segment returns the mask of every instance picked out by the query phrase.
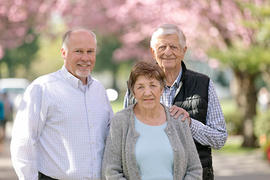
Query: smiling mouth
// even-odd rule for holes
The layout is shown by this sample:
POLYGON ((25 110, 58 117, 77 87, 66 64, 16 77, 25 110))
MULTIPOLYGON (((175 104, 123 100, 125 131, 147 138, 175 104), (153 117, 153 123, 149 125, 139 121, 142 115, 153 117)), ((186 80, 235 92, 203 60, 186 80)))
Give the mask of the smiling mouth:
POLYGON ((153 101, 155 99, 144 99, 144 101, 153 101))
POLYGON ((78 66, 83 67, 90 67, 90 64, 77 64, 78 66))
POLYGON ((162 60, 168 61, 173 60, 175 60, 175 58, 163 58, 162 60))

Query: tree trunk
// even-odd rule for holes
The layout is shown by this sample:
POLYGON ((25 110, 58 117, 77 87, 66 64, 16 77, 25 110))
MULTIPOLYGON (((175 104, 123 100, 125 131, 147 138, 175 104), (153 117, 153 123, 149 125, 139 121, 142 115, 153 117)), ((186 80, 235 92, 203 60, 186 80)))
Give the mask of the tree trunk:
POLYGON ((8 68, 8 77, 12 78, 15 77, 15 69, 14 65, 10 64, 7 64, 8 68))
POLYGON ((257 95, 255 85, 255 81, 256 75, 254 75, 236 70, 234 70, 236 86, 236 101, 238 105, 240 110, 239 113, 242 113, 243 121, 243 137, 244 141, 243 142, 242 147, 257 147, 257 139, 254 133, 254 119, 256 115, 256 111, 257 95))
POLYGON ((266 83, 268 88, 270 88, 270 68, 269 70, 270 67, 269 66, 265 66, 268 67, 263 71, 262 75, 263 79, 266 83))

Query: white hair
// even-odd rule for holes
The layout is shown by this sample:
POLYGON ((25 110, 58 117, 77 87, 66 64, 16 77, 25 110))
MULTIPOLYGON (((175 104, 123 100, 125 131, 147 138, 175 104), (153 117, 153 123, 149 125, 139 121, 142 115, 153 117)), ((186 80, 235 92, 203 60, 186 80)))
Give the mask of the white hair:
POLYGON ((160 26, 153 32, 150 43, 151 48, 154 49, 155 46, 157 42, 157 38, 162 35, 167 35, 176 34, 178 37, 180 46, 183 48, 186 47, 186 39, 184 34, 181 29, 176 26, 177 25, 171 24, 164 24, 160 26))
POLYGON ((93 31, 83 28, 76 28, 78 29, 73 29, 66 32, 63 37, 62 40, 62 48, 67 49, 67 45, 69 41, 70 35, 73 33, 71 32, 80 31, 85 31, 90 33, 93 37, 96 44, 97 44, 97 41, 95 33, 93 31))

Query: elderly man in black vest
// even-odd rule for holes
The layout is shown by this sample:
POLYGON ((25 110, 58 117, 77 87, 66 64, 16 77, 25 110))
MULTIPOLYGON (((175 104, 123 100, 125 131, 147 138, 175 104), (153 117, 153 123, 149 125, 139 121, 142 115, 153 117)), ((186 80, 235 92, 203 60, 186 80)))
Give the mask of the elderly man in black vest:
MULTIPOLYGON (((181 30, 176 25, 170 24, 164 24, 157 28, 152 35, 151 40, 151 51, 154 58, 158 64, 163 70, 166 76, 166 85, 160 102, 170 107, 170 111, 173 116, 177 117, 181 114, 183 114, 189 122, 190 127, 199 155, 203 169, 203 180, 210 180, 214 179, 214 175, 213 171, 212 162, 211 148, 218 149, 224 146, 227 138, 227 132, 224 118, 218 98, 213 83, 208 76, 187 69, 183 61, 187 49, 185 36, 181 30)), ((134 103, 134 99, 132 94, 128 89, 124 102, 124 107, 134 103)))

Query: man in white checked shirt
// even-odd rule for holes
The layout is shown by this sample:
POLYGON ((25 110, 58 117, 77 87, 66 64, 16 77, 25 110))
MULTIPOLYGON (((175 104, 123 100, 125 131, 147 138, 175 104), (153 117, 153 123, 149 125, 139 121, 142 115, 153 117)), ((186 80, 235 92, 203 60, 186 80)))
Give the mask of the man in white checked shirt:
MULTIPOLYGON (((160 100, 164 104, 170 108, 170 111, 173 116, 177 117, 181 114, 183 114, 189 122, 192 135, 197 148, 203 169, 203 180, 210 180, 214 179, 212 164, 211 148, 218 149, 225 145, 227 137, 227 132, 224 118, 218 98, 215 91, 213 82, 205 75, 187 69, 183 61, 187 49, 185 36, 181 30, 176 25, 170 24, 164 24, 156 29, 152 35, 151 40, 151 49, 153 57, 165 73, 166 79, 166 86, 160 100)), ((128 89, 124 102, 124 108, 135 102, 132 94, 128 89)))
POLYGON ((38 78, 27 88, 16 117, 13 129, 11 145, 11 155, 14 168, 20 180, 46 180, 51 179, 74 180, 99 180, 101 175, 101 165, 105 141, 113 113, 104 88, 97 80, 93 78, 90 74, 94 67, 96 59, 96 37, 93 32, 85 29, 75 29, 67 32, 63 38, 63 45, 61 49, 61 53, 64 60, 64 66, 58 71, 38 78))

